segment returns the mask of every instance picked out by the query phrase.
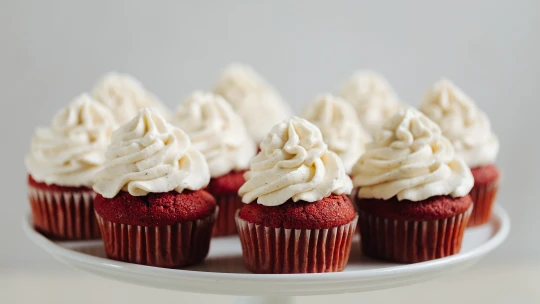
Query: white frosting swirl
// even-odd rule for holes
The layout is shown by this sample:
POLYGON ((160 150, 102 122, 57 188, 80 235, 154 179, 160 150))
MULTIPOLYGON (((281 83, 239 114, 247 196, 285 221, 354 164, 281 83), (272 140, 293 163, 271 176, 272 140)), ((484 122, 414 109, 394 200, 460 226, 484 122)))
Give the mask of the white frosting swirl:
POLYGON ((374 136, 382 126, 384 122, 391 117, 402 108, 402 104, 394 91, 386 79, 381 75, 372 71, 358 71, 349 78, 341 87, 339 94, 342 98, 351 103, 356 110, 359 120, 367 131, 374 136))
POLYGON ((328 150, 321 133, 317 127, 305 120, 297 117, 293 117, 274 126, 271 131, 261 144, 261 152, 252 160, 249 171, 245 173, 246 183, 238 190, 244 203, 249 203, 255 200, 260 204, 268 206, 280 205, 291 199, 295 202, 300 201, 312 202, 320 200, 332 194, 351 194, 352 184, 343 167, 343 163, 335 153, 328 150))
POLYGON ((355 187, 359 187, 358 197, 368 198, 389 199, 396 195, 399 200, 421 201, 430 197, 442 195, 450 195, 454 197, 461 197, 467 195, 473 186, 474 181, 470 170, 462 159, 455 155, 452 145, 446 138, 441 135, 441 131, 437 125, 420 112, 412 108, 401 111, 385 123, 382 130, 378 133, 375 141, 368 145, 367 149, 353 169, 355 187))
POLYGON ((475 167, 482 166, 494 163, 499 149, 499 143, 496 135, 492 132, 490 123, 486 114, 476 107, 472 99, 450 81, 444 79, 435 83, 426 94, 420 106, 420 110, 440 126, 444 136, 448 138, 452 143, 456 151, 465 161, 470 168, 475 167))
POLYGON ((121 190, 129 192, 132 196, 143 196, 149 193, 160 193, 174 191, 181 193, 184 189, 197 190, 205 187, 209 183, 210 177, 208 166, 202 154, 192 146, 188 136, 180 129, 171 125, 153 109, 147 108, 139 111, 138 115, 113 133, 112 142, 105 153, 106 159, 104 169, 96 174, 95 179, 94 190, 107 198, 111 198, 117 195, 121 190))
POLYGON ((337 154, 342 160, 347 174, 351 173, 353 166, 365 150, 365 146, 371 139, 369 135, 363 129, 357 117, 354 109, 351 105, 340 98, 330 95, 321 95, 316 98, 304 111, 302 116, 318 127, 323 135, 323 138, 329 149, 337 154))
POLYGON ((214 89, 214 93, 221 95, 229 102, 237 113, 242 117, 249 132, 253 139, 258 143, 263 140, 274 125, 284 119, 289 118, 292 114, 291 110, 275 89, 271 86, 249 66, 238 64, 232 64, 225 69, 215 85, 214 89))
POLYGON ((55 116, 50 127, 37 129, 31 143, 31 152, 27 155, 25 160, 28 171, 34 180, 48 184, 53 184, 61 186, 71 186, 76 187, 80 186, 91 187, 93 183, 93 176, 101 167, 105 160, 104 153, 109 143, 115 124, 114 118, 111 112, 87 94, 83 94, 78 97, 65 108, 61 109, 55 116))
POLYGON ((243 123, 242 119, 236 114, 232 108, 221 96, 210 93, 195 92, 179 106, 173 119, 172 123, 184 130, 189 136, 193 145, 204 154, 209 166, 211 177, 218 177, 228 173, 234 170, 243 170, 247 169, 251 160, 256 155, 256 145, 249 135, 246 128, 243 123))
POLYGON ((126 123, 135 117, 140 109, 147 108, 155 108, 163 117, 168 118, 169 110, 152 93, 148 92, 138 80, 131 76, 126 74, 121 74, 114 72, 110 72, 102 77, 95 86, 92 93, 95 98, 110 109, 120 124, 126 123))

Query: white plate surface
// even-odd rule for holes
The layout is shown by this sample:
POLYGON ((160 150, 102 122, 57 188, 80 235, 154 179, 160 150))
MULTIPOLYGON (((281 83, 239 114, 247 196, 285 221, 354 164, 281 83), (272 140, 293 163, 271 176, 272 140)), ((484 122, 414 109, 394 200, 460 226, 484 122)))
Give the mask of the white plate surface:
POLYGON ((240 245, 238 237, 213 238, 209 255, 203 264, 180 270, 159 268, 127 263, 106 259, 102 241, 53 242, 34 230, 30 215, 23 220, 23 228, 28 237, 58 260, 75 268, 120 281, 166 289, 202 293, 237 295, 309 295, 358 292, 402 286, 426 281, 443 275, 462 270, 472 265, 501 244, 507 236, 510 228, 510 221, 505 211, 499 205, 494 208, 494 215, 489 223, 482 226, 468 229, 465 234, 461 253, 453 256, 421 263, 407 265, 378 261, 362 256, 358 236, 354 241, 350 259, 345 271, 338 273, 269 275, 263 274, 250 274, 243 265, 240 245))

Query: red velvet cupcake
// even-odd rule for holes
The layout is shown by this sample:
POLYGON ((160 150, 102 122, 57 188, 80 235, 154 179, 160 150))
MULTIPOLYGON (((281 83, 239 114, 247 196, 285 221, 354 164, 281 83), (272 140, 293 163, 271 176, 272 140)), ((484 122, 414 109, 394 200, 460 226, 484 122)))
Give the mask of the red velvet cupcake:
POLYGON ((244 262, 248 270, 255 273, 313 273, 342 271, 348 262, 352 240, 356 228, 357 218, 354 208, 347 195, 351 193, 352 185, 351 180, 346 174, 342 162, 335 153, 329 151, 318 128, 304 119, 294 117, 289 120, 276 125, 261 144, 261 152, 253 159, 249 171, 245 174, 246 182, 239 191, 246 205, 238 213, 236 220, 243 251, 244 262))
POLYGON ((210 185, 205 189, 214 196, 220 211, 214 227, 214 236, 222 236, 236 234, 236 227, 234 219, 236 211, 242 204, 238 191, 244 182, 243 174, 248 167, 249 163, 256 153, 256 145, 250 137, 241 119, 227 102, 221 97, 212 93, 194 92, 179 106, 172 122, 186 132, 190 137, 192 144, 203 153, 209 166, 211 177, 210 185))
POLYGON ((469 225, 474 226, 483 224, 489 221, 499 185, 499 171, 494 164, 499 150, 499 143, 496 136, 492 131, 488 116, 478 108, 470 97, 448 80, 441 80, 433 85, 422 102, 420 108, 425 114, 439 125, 443 133, 452 143, 458 155, 462 157, 471 169, 475 181, 474 186, 470 193, 474 206, 469 225))
POLYGON ((498 190, 500 173, 498 169, 495 165, 491 164, 486 166, 475 167, 471 169, 474 179, 474 186, 470 193, 471 196, 474 203, 474 208, 469 221, 469 226, 474 226, 481 225, 488 222, 490 220, 494 203, 498 190))
POLYGON ((401 111, 385 123, 374 141, 368 145, 367 149, 353 169, 354 184, 357 189, 356 202, 358 207, 362 249, 365 255, 375 258, 404 263, 415 263, 443 257, 458 253, 461 248, 462 240, 472 209, 472 200, 468 194, 473 185, 473 177, 465 162, 456 155, 450 142, 442 136, 438 126, 417 110, 411 108, 401 111))
POLYGON ((207 256, 215 217, 217 213, 215 199, 203 189, 209 182, 209 170, 202 154, 192 146, 188 137, 183 131, 167 123, 155 110, 143 109, 133 120, 124 125, 113 133, 112 142, 107 150, 105 168, 96 174, 94 189, 98 194, 95 204, 95 211, 104 241, 106 254, 110 258, 123 261, 159 267, 176 268, 199 263, 207 256))
POLYGON ((59 239, 76 240, 100 238, 100 234, 94 214, 93 205, 95 193, 92 189, 94 175, 102 166, 105 159, 103 155, 109 142, 115 123, 112 114, 104 107, 88 95, 84 94, 79 96, 65 108, 59 111, 55 116, 50 127, 37 129, 32 140, 31 151, 26 158, 26 165, 29 173, 28 180, 28 192, 34 225, 37 230, 50 237, 59 239))

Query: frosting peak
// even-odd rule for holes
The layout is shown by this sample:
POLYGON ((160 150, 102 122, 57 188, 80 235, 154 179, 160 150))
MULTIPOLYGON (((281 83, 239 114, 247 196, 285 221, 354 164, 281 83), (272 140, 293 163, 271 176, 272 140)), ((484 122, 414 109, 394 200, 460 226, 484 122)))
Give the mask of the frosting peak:
POLYGON ((426 94, 420 105, 420 110, 440 126, 444 136, 448 138, 452 143, 456 151, 465 161, 470 167, 474 167, 486 165, 494 163, 499 149, 499 143, 496 135, 492 132, 490 123, 487 115, 477 108, 471 98, 449 80, 444 79, 435 83, 426 94))
POLYGON ((276 90, 271 86, 249 66, 240 64, 230 64, 224 71, 215 85, 214 89, 214 93, 218 94, 225 98, 232 106, 237 113, 242 117, 249 132, 253 139, 258 143, 262 141, 273 126, 282 120, 291 116, 292 114, 291 110, 276 90))
POLYGON ((114 132, 112 138, 112 142, 105 153, 106 161, 103 169, 95 175, 94 190, 107 198, 112 198, 120 191, 126 191, 135 196, 143 196, 149 193, 158 193, 174 191, 181 193, 184 189, 198 190, 208 185, 210 177, 208 166, 202 154, 192 146, 188 136, 180 129, 171 125, 153 109, 147 108, 139 111, 137 116, 114 132))
POLYGON ((194 92, 179 106, 173 119, 173 123, 185 131, 189 136, 194 146, 203 153, 208 163, 212 177, 218 177, 228 173, 234 170, 244 170, 248 168, 249 163, 256 153, 256 145, 249 135, 244 125, 242 120, 232 108, 221 96, 210 93, 194 92))
POLYGON ((474 181, 470 170, 462 159, 456 156, 450 142, 441 135, 441 131, 438 126, 419 111, 411 108, 401 111, 386 122, 377 135, 374 142, 368 145, 367 149, 353 169, 355 187, 359 187, 358 197, 386 199, 397 196, 398 200, 422 201, 430 197, 441 195, 450 195, 454 197, 459 197, 467 195, 473 186, 474 181))
POLYGON ((356 110, 359 120, 369 133, 374 136, 386 120, 393 116, 402 106, 396 94, 385 77, 375 72, 371 71, 357 71, 341 87, 339 94, 342 98, 351 103, 356 110))
POLYGON ((26 157, 26 166, 35 181, 62 186, 71 186, 76 187, 80 186, 91 187, 93 182, 93 175, 99 170, 105 159, 103 155, 109 143, 111 135, 115 126, 115 121, 112 114, 103 106, 87 94, 82 94, 74 99, 69 105, 58 112, 53 119, 50 127, 37 129, 31 143, 31 152, 26 157))
POLYGON ((145 108, 154 108, 162 115, 167 117, 169 111, 152 93, 148 92, 138 80, 127 74, 121 74, 114 72, 110 72, 102 77, 98 82, 93 89, 92 95, 100 102, 111 110, 120 124, 126 123, 136 116, 139 110, 145 108))
POLYGON ((357 117, 354 109, 351 105, 340 98, 328 94, 319 96, 305 109, 302 116, 318 127, 322 133, 324 139, 329 149, 337 154, 342 159, 347 175, 351 172, 353 166, 365 150, 365 146, 370 140, 370 136, 363 129, 357 117))
POLYGON ((261 144, 261 152, 252 160, 249 171, 245 173, 246 183, 238 190, 244 203, 249 203, 255 200, 260 204, 268 206, 280 205, 291 199, 295 202, 300 201, 314 202, 322 199, 332 194, 350 194, 352 187, 351 179, 346 175, 342 162, 334 152, 329 151, 318 128, 306 120, 297 117, 293 117, 274 126, 271 131, 261 144))

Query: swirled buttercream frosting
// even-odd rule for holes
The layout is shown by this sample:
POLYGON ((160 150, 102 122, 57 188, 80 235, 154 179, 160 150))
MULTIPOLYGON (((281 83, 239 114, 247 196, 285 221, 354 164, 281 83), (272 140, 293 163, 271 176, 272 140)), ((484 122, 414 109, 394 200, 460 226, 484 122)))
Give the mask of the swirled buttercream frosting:
POLYGON ((449 140, 442 136, 440 128, 432 121, 419 111, 410 108, 399 112, 385 123, 373 142, 368 145, 366 151, 361 157, 353 169, 354 185, 359 188, 357 197, 366 198, 389 199, 395 196, 400 200, 421 201, 433 196, 448 195, 455 197, 461 197, 467 195, 473 186, 474 181, 470 169, 461 158, 457 156, 452 145, 449 140))
POLYGON ((76 98, 66 107, 60 110, 54 117, 50 126, 45 128, 37 128, 31 143, 31 151, 26 157, 26 167, 35 181, 64 186, 80 186, 91 187, 93 183, 93 176, 101 167, 105 161, 104 153, 110 142, 111 134, 116 126, 114 117, 109 110, 87 94, 82 94, 76 98))
POLYGON ((249 203, 256 200, 258 204, 269 206, 281 205, 291 199, 295 202, 299 201, 314 202, 322 199, 332 194, 350 194, 352 187, 352 182, 346 173, 341 160, 337 154, 328 150, 327 146, 324 142, 321 133, 317 127, 303 118, 293 117, 274 126, 270 132, 260 145, 261 151, 251 162, 249 171, 245 173, 246 183, 240 188, 239 192, 244 203, 249 203))
POLYGON ((210 171, 212 177, 218 177, 233 171, 243 170, 247 169, 251 160, 256 155, 256 145, 249 135, 247 130, 241 118, 221 96, 212 93, 194 92, 179 106, 171 121, 187 133, 190 138, 192 143, 197 149, 203 153, 208 163, 210 171))
POLYGON ((349 78, 342 86, 339 92, 339 96, 351 103, 356 110, 359 119, 365 129, 373 136, 381 127, 385 121, 391 117, 403 107, 398 97, 389 83, 382 75, 372 71, 358 71, 349 78))
POLYGON ((302 117, 308 120, 319 128, 329 149, 337 154, 342 159, 347 175, 351 172, 353 166, 365 150, 365 146, 371 139, 369 134, 362 127, 357 117, 354 109, 351 105, 340 98, 328 94, 316 97, 314 101, 305 108, 302 117))
POLYGON ((456 151, 465 161, 471 168, 482 166, 494 163, 499 149, 499 144, 497 136, 492 132, 490 122, 486 114, 476 106, 471 98, 449 80, 444 79, 437 82, 429 89, 421 103, 420 110, 440 126, 444 136, 448 138, 452 143, 456 151))
POLYGON ((113 132, 111 143, 105 154, 106 160, 103 169, 96 174, 95 179, 94 190, 106 198, 112 198, 121 191, 125 191, 134 196, 143 196, 149 193, 159 193, 175 191, 180 193, 186 189, 191 190, 198 190, 203 188, 209 183, 210 177, 208 166, 202 154, 192 145, 188 136, 184 131, 170 124, 154 109, 147 108, 139 111, 137 116, 113 132))
POLYGON ((292 111, 276 90, 271 86, 249 66, 240 64, 231 64, 225 69, 216 83, 213 91, 226 99, 243 119, 248 130, 253 139, 258 143, 262 141, 274 125, 284 119, 288 118, 292 115, 292 111))
POLYGON ((111 110, 117 121, 121 124, 128 122, 136 116, 139 110, 146 108, 153 108, 167 119, 170 111, 158 100, 158 98, 144 88, 140 81, 139 81, 132 76, 127 74, 122 74, 114 72, 110 72, 102 77, 93 88, 92 93, 93 97, 111 110))

